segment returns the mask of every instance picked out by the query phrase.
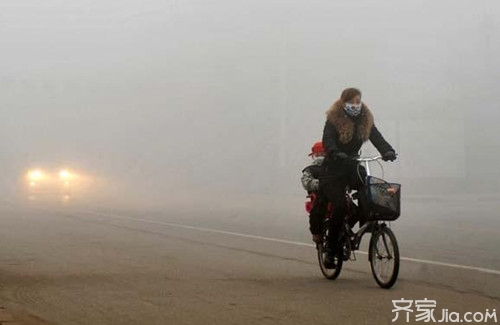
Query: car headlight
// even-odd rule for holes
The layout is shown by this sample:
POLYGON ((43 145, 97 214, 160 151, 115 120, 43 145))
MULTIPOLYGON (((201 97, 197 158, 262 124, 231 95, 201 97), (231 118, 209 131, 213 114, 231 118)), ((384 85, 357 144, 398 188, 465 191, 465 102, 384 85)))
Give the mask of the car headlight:
POLYGON ((28 175, 29 179, 33 181, 38 181, 43 178, 42 177, 43 175, 41 171, 37 170, 33 170, 28 173, 28 175))
POLYGON ((39 170, 31 170, 33 171, 29 171, 28 175, 28 179, 33 182, 35 182, 41 180, 43 177, 43 173, 39 170))
POLYGON ((28 171, 27 175, 27 179, 29 183, 30 187, 32 187, 36 186, 38 182, 39 182, 45 178, 45 174, 41 171, 37 169, 33 170, 28 171))
POLYGON ((65 181, 69 180, 71 176, 71 174, 66 170, 61 170, 59 173, 59 175, 60 179, 61 179, 65 181))

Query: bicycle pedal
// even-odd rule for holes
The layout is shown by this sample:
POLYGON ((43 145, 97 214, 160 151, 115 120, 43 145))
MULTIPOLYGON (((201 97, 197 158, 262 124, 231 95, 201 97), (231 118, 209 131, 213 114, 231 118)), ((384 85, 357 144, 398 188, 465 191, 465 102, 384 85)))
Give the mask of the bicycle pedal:
POLYGON ((353 252, 352 250, 351 255, 349 259, 351 261, 355 261, 357 260, 354 250, 353 252))

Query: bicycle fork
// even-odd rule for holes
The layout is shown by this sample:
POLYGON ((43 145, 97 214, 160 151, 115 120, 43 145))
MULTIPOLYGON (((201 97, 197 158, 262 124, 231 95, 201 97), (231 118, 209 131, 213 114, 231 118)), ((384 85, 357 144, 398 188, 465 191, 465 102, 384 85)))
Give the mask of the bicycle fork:
MULTIPOLYGON (((385 234, 386 233, 382 230, 388 226, 384 223, 381 224, 377 224, 377 225, 372 232, 372 239, 371 237, 372 242, 371 245, 375 245, 376 257, 382 256, 379 251, 379 247, 375 241, 375 237, 378 241, 378 237, 376 237, 379 232, 382 237, 383 244, 386 252, 387 252, 387 257, 389 260, 393 258, 388 246, 385 234)), ((371 261, 372 260, 372 256, 369 251, 369 261, 371 261)))

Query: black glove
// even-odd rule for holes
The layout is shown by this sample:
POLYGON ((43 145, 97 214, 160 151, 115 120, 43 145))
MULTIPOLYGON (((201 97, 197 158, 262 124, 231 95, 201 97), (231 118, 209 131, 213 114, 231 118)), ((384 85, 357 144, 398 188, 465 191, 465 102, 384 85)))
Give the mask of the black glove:
POLYGON ((343 152, 338 152, 334 154, 334 158, 335 157, 338 159, 343 159, 341 160, 350 159, 350 156, 343 152))
POLYGON ((385 161, 392 161, 396 160, 397 156, 394 150, 389 150, 382 155, 382 159, 385 161))

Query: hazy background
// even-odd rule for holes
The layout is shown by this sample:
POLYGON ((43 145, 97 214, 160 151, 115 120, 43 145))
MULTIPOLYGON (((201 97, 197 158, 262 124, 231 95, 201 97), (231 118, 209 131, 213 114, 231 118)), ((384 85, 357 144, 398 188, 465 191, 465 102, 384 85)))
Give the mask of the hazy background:
POLYGON ((31 167, 52 168, 66 166, 88 173, 107 184, 106 196, 150 198, 150 202, 168 202, 168 198, 240 196, 252 204, 252 195, 291 196, 301 198, 300 171, 309 161, 307 155, 313 142, 320 139, 327 109, 345 87, 356 86, 363 90, 363 99, 373 110, 378 128, 401 155, 397 162, 386 166, 386 177, 404 184, 405 194, 450 196, 467 194, 496 195, 500 190, 498 162, 500 145, 498 80, 500 76, 500 6, 497 1, 268 1, 254 0, 234 1, 86 0, 76 1, 0 0, 0 164, 4 189, 15 193, 14 179, 31 167))

